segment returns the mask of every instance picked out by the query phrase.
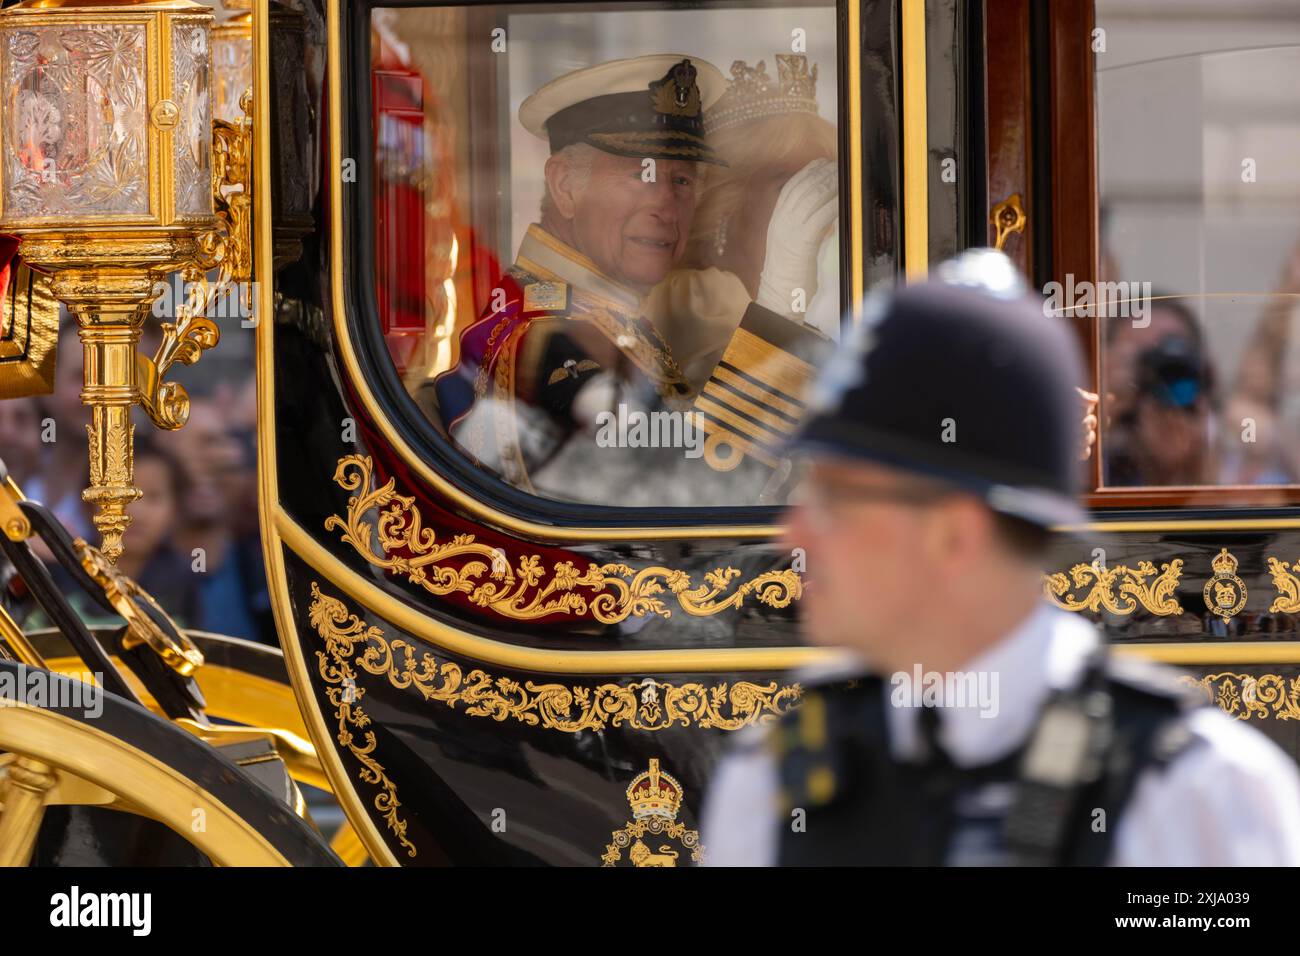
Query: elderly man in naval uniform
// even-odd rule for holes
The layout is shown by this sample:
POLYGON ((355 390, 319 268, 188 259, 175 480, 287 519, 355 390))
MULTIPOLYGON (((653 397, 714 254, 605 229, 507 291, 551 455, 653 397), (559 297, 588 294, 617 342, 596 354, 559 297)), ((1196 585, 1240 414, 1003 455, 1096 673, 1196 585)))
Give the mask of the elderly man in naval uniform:
MULTIPOLYGON (((705 168, 716 160, 704 136, 703 114, 726 88, 720 71, 697 57, 671 53, 613 61, 566 74, 542 87, 520 106, 520 123, 550 144, 540 221, 529 227, 513 264, 499 282, 483 315, 462 333, 459 363, 436 380, 440 416, 454 440, 479 463, 497 472, 509 483, 533 493, 599 503, 628 503, 637 486, 656 495, 688 474, 711 474, 698 466, 704 434, 691 413, 692 390, 663 337, 641 313, 646 295, 682 260, 705 168), (595 441, 602 414, 630 408, 643 415, 675 411, 676 447, 609 449, 595 441)), ((740 469, 714 484, 718 504, 753 496, 769 473, 740 469)), ((708 503, 706 484, 695 480, 689 490, 693 504, 708 503)))

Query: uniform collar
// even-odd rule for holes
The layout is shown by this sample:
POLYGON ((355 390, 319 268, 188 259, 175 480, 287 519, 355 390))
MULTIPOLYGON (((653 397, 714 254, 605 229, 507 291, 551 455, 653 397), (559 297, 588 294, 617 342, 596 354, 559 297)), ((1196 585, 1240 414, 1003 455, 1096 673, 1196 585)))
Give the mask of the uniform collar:
MULTIPOLYGON (((982 716, 979 707, 940 708, 937 741, 957 766, 969 767, 990 763, 1011 754, 1027 740, 1045 698, 1054 690, 1070 686, 1078 679, 1089 653, 1099 639, 1095 629, 1077 617, 1041 602, 1016 628, 961 669, 967 673, 997 675, 996 696, 997 716, 982 716)), ((916 758, 922 753, 917 708, 889 706, 890 687, 886 682, 886 715, 893 754, 900 759, 916 758)))
POLYGON ((635 314, 639 311, 642 298, 639 294, 602 273, 591 259, 560 240, 536 224, 530 224, 519 248, 517 264, 527 271, 545 279, 564 281, 600 304, 625 314, 635 314))

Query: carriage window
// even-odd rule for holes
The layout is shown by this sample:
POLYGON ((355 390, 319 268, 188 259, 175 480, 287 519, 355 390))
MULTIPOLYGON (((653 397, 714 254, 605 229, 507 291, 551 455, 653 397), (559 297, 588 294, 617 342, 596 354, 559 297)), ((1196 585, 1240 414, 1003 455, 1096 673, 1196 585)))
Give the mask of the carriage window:
POLYGON ((1300 9, 1293 3, 1258 3, 1248 16, 1223 20, 1216 8, 1183 0, 1153 6, 1101 0, 1096 13, 1103 48, 1095 54, 1101 216, 1100 279, 1097 301, 1110 301, 1101 314, 1102 455, 1104 483, 1111 486, 1274 485, 1300 483, 1300 192, 1300 9))
POLYGON ((804 390, 818 362, 840 336, 843 258, 836 6, 794 2, 757 8, 705 3, 686 9, 649 4, 565 6, 520 5, 375 9, 372 18, 371 69, 375 299, 389 353, 405 386, 429 421, 479 466, 530 492, 555 499, 624 506, 779 504, 789 470, 782 448, 804 411, 804 390))

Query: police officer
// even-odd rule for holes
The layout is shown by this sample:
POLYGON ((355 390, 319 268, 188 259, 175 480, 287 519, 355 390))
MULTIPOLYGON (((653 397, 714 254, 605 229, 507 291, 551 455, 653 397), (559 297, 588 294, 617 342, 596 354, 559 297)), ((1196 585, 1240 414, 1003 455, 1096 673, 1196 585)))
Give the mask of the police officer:
POLYGON ((1009 260, 985 250, 948 265, 948 281, 915 285, 870 302, 850 342, 828 364, 799 439, 807 467, 788 524, 788 547, 804 549, 807 573, 802 622, 810 642, 845 648, 844 663, 832 674, 810 677, 802 706, 747 737, 723 760, 708 794, 702 840, 714 865, 950 864, 1281 865, 1300 863, 1300 785, 1294 764, 1263 735, 1209 706, 1196 706, 1169 672, 1152 664, 1110 657, 1096 628, 1042 599, 1041 571, 1052 526, 1076 521, 1079 357, 1069 331, 1016 289, 1009 260))

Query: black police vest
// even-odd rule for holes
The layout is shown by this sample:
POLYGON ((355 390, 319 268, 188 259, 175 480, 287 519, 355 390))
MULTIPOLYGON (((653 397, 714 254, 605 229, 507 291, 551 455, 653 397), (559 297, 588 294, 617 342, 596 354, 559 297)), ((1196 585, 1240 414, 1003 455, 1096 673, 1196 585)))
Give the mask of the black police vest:
POLYGON ((1106 695, 1108 716, 1099 770, 1086 781, 1042 793, 1026 778, 1023 764, 1028 741, 1004 759, 974 768, 958 768, 933 744, 925 761, 905 762, 890 756, 886 718, 889 687, 877 677, 809 691, 802 706, 784 716, 768 739, 777 761, 783 803, 778 824, 780 865, 1104 865, 1109 861, 1116 833, 1141 773, 1166 765, 1194 742, 1185 719, 1189 708, 1205 700, 1193 696, 1165 671, 1142 662, 1105 658, 1094 675, 1095 688, 1106 695))

